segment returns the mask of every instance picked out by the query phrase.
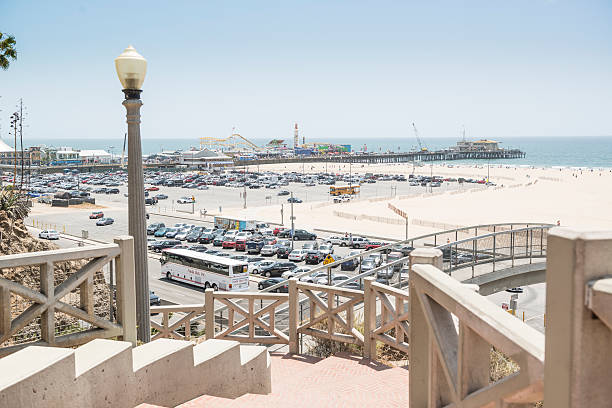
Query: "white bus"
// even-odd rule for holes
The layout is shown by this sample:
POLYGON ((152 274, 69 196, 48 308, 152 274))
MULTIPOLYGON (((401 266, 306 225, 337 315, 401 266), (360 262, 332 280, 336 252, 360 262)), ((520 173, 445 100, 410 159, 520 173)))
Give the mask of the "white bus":
POLYGON ((193 285, 205 288, 213 288, 214 290, 235 291, 245 291, 249 289, 249 276, 247 270, 248 264, 245 262, 207 254, 185 249, 167 249, 162 252, 161 265, 161 276, 169 279, 173 279, 193 285))

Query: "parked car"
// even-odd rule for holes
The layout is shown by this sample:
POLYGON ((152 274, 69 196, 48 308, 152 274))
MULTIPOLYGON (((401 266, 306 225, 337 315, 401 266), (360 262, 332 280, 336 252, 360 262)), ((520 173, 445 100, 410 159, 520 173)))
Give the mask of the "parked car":
POLYGON ((182 197, 177 200, 178 205, 179 204, 188 204, 195 203, 195 201, 193 197, 182 197))
POLYGON ((213 240, 213 246, 222 246, 223 243, 225 239, 224 234, 217 234, 213 240))
POLYGON ((164 228, 166 224, 162 223, 151 223, 147 228, 147 235, 154 235, 156 231, 157 231, 161 228, 164 228))
MULTIPOLYGON (((341 281, 348 280, 349 276, 342 274, 332 274, 331 279, 331 285, 335 285, 341 282, 341 281)), ((319 278, 314 282, 317 284, 326 285, 330 285, 327 274, 323 277, 319 278)))
POLYGON ((110 225, 114 223, 114 219, 112 218, 100 218, 96 223, 97 226, 103 226, 110 225))
POLYGON ((369 241, 365 246, 365 250, 369 250, 378 248, 382 246, 388 245, 388 244, 381 241, 369 241))
POLYGON ((323 244, 319 246, 319 250, 324 256, 335 253, 334 252, 333 245, 329 244, 323 244))
MULTIPOLYGON (((345 271, 348 270, 352 271, 356 269, 359 265, 360 260, 359 257, 357 257, 352 259, 344 261, 341 265, 341 270, 345 271)), ((358 255, 361 251, 351 251, 348 256, 358 255)))
POLYGON ((151 245, 151 249, 155 252, 159 253, 160 252, 164 249, 172 248, 176 246, 181 244, 181 242, 177 240, 161 240, 151 245))
POLYGON ((278 233, 277 236, 281 238, 290 238, 293 236, 293 240, 297 241, 298 240, 314 240, 317 238, 316 234, 308 232, 308 231, 302 229, 298 229, 294 230, 293 235, 290 229, 289 230, 285 230, 278 233))
POLYGON ((192 229, 186 237, 187 242, 198 242, 200 237, 204 231, 204 227, 196 227, 192 229))
POLYGON ((270 266, 276 263, 275 261, 266 260, 257 262, 251 264, 250 262, 248 265, 248 272, 251 274, 259 274, 261 270, 262 269, 266 267, 270 266))
POLYGON ((365 248, 369 242, 366 238, 360 237, 355 237, 353 236, 349 244, 352 248, 356 249, 365 248))
POLYGON ((238 251, 246 251, 246 238, 242 237, 240 238, 236 238, 235 243, 235 250, 238 251))
POLYGON ((155 231, 153 235, 156 237, 165 237, 165 234, 168 232, 169 228, 164 227, 160 227, 159 229, 155 231))
POLYGON ((314 283, 320 278, 327 276, 327 271, 319 271, 309 275, 304 276, 298 280, 302 282, 310 283, 314 283))
POLYGON ((258 288, 259 290, 263 290, 269 287, 283 282, 287 282, 285 285, 279 287, 273 290, 273 292, 286 293, 288 293, 288 285, 287 279, 285 279, 281 277, 273 277, 275 278, 270 278, 265 280, 258 283, 258 288))
POLYGON ((311 270, 311 268, 307 267, 299 267, 294 269, 286 271, 280 276, 284 278, 288 279, 292 278, 297 275, 311 270))
POLYGON ((337 236, 331 236, 325 241, 333 245, 344 246, 346 245, 341 245, 344 243, 343 238, 345 237, 337 236))
POLYGON ((89 219, 97 219, 102 218, 104 217, 104 213, 101 211, 95 211, 90 214, 89 219))
POLYGON ((246 242, 246 249, 247 253, 252 254, 258 254, 262 251, 261 250, 265 244, 263 240, 261 239, 251 239, 246 242))
POLYGON ((307 253, 304 259, 306 264, 313 264, 315 265, 320 263, 325 259, 325 255, 320 252, 321 251, 315 250, 309 250, 311 251, 307 251, 307 253))
POLYGON ((150 306, 160 306, 161 304, 159 296, 158 296, 154 293, 156 292, 150 291, 150 306))
POLYGON ((302 200, 296 197, 291 197, 287 199, 287 202, 290 203, 302 203, 302 200))
POLYGON ((278 248, 274 245, 263 245, 261 248, 260 252, 262 256, 272 256, 276 254, 277 254, 278 248))
MULTIPOLYGON (((387 263, 391 263, 399 260, 403 258, 405 258, 401 252, 400 252, 392 251, 394 252, 390 252, 387 256, 387 263)), ((402 268, 403 264, 403 262, 398 262, 392 266, 393 271, 398 271, 402 268)))
POLYGON ((266 267, 261 268, 260 274, 267 277, 271 277, 276 276, 280 277, 285 271, 297 268, 297 265, 291 262, 274 262, 273 264, 266 267))
POLYGON ((277 235, 278 233, 287 229, 286 227, 277 227, 273 229, 273 235, 277 235))
POLYGON ((184 241, 186 240, 188 235, 191 233, 191 229, 189 228, 181 228, 177 233, 175 237, 175 239, 180 239, 178 240, 184 241))
POLYGON ((175 238, 179 231, 179 228, 173 227, 172 228, 168 228, 166 233, 165 236, 167 238, 175 238))
POLYGON ((316 242, 311 242, 305 243, 303 244, 302 249, 308 251, 314 250, 318 250, 319 246, 318 242, 314 241, 316 242))
POLYGON ((364 272, 371 270, 376 268, 377 266, 374 259, 369 257, 365 259, 364 259, 361 265, 361 271, 364 272))
POLYGON ((295 262, 299 262, 304 261, 305 258, 307 254, 307 251, 300 249, 293 249, 295 250, 291 251, 288 257, 289 260, 295 262))
POLYGON ((157 200, 169 199, 167 198, 169 197, 165 194, 158 194, 154 196, 157 200))
POLYGON ((205 232, 200 235, 198 239, 198 242, 202 244, 211 244, 215 237, 216 236, 212 233, 207 233, 205 232))
POLYGON ((60 236, 59 232, 55 230, 51 229, 44 229, 46 230, 42 230, 39 234, 39 238, 43 239, 52 240, 59 240, 60 236))

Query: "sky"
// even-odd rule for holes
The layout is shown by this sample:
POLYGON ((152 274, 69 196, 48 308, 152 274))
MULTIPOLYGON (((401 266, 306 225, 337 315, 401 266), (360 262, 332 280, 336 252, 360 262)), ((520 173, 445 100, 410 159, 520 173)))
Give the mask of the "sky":
POLYGON ((331 1, 103 1, 0 1, 0 31, 16 36, 19 55, 7 71, 0 71, 0 137, 8 139, 9 117, 21 97, 27 109, 25 136, 40 139, 75 138, 121 138, 126 129, 123 95, 112 61, 131 43, 149 62, 143 89, 142 136, 149 139, 228 137, 233 128, 247 138, 291 139, 294 122, 307 139, 328 140, 352 138, 362 140, 412 136, 412 121, 424 138, 459 136, 463 125, 469 137, 589 136, 612 135, 612 3, 608 1, 531 0, 331 1))

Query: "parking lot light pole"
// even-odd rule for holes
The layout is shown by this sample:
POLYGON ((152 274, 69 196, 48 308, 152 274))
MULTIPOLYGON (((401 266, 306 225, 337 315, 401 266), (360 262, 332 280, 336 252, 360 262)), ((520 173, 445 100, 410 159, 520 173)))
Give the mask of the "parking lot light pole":
POLYGON ((150 341, 150 308, 148 276, 148 265, 144 192, 144 183, 140 129, 140 110, 142 103, 140 96, 146 72, 147 61, 130 45, 115 61, 116 72, 123 87, 125 98, 123 104, 127 111, 128 137, 128 198, 129 234, 133 237, 134 249, 136 298, 137 338, 145 343, 150 341))
POLYGON ((294 232, 295 234, 294 225, 294 221, 293 204, 294 206, 293 197, 293 192, 291 192, 291 237, 291 248, 293 252, 294 246, 294 232))

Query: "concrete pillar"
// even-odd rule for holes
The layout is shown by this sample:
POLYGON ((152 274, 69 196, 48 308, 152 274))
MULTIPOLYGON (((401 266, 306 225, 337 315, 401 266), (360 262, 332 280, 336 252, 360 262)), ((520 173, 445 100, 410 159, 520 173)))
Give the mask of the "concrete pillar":
POLYGON ((548 234, 546 309, 546 330, 544 402, 546 406, 551 406, 556 408, 611 407, 612 389, 609 382, 612 377, 612 332, 601 320, 597 319, 585 305, 586 286, 589 281, 612 274, 612 232, 596 232, 575 230, 567 228, 552 228, 548 234))
POLYGON ((289 296, 288 300, 289 304, 289 352, 295 354, 299 354, 299 342, 297 329, 298 325, 298 320, 299 294, 297 286, 297 278, 291 278, 289 281, 289 291, 288 289, 289 296))
POLYGON ((138 328, 138 339, 144 342, 150 342, 150 308, 148 274, 148 264, 145 207, 144 198, 144 183, 140 128, 140 108, 143 102, 139 99, 126 99, 123 103, 127 111, 128 137, 128 199, 129 233, 134 239, 134 248, 136 284, 136 305, 138 328))
MULTIPOLYGON (((429 402, 430 378, 430 347, 429 328, 426 317, 418 298, 412 295, 409 297, 410 303, 410 334, 409 338, 410 354, 409 387, 409 406, 414 407, 427 407, 429 402)), ((440 250, 431 248, 420 248, 412 251, 410 255, 410 271, 414 265, 419 264, 431 264, 440 269, 442 268, 442 253, 440 250)), ((412 288, 412 283, 409 278, 411 294, 416 292, 412 288)))
POLYGON ((376 327, 376 296, 372 287, 372 283, 376 279, 372 277, 364 278, 364 347, 363 349, 364 357, 375 361, 377 358, 377 343, 372 334, 376 327))
POLYGON ((215 338, 215 327, 214 304, 214 289, 209 288, 205 290, 205 336, 207 340, 215 338))
POLYGON ((114 240, 121 250, 120 254, 115 260, 116 289, 117 315, 117 321, 122 325, 123 331, 122 341, 130 342, 134 348, 137 343, 136 299, 133 238, 129 236, 120 236, 114 240))

